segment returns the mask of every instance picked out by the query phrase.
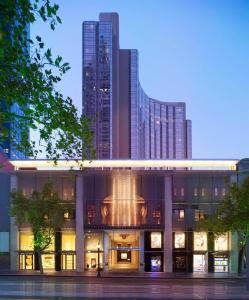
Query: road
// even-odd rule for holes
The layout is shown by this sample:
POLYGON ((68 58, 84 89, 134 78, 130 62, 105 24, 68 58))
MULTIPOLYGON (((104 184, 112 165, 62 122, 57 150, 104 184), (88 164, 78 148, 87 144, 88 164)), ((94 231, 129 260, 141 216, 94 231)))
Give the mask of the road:
POLYGON ((207 300, 216 299, 249 299, 249 293, 246 289, 245 279, 162 279, 140 278, 122 278, 68 277, 55 277, 25 276, 0 276, 0 299, 80 299, 117 299, 121 300, 128 299, 179 299, 183 300, 188 299, 203 299, 207 300))

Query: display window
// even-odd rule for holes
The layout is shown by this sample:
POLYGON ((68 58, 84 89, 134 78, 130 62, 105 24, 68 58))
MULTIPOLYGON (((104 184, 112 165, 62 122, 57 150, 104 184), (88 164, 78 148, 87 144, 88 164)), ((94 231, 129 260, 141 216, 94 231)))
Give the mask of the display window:
POLYGON ((65 270, 73 270, 76 268, 76 264, 75 245, 75 241, 76 237, 75 232, 62 232, 62 269, 65 270))
POLYGON ((157 249, 162 248, 162 236, 161 232, 151 232, 151 248, 153 249, 157 249))
POLYGON ((185 248, 185 233, 183 232, 175 232, 174 239, 174 248, 179 249, 185 248))
POLYGON ((226 256, 219 256, 218 258, 218 256, 214 258, 214 272, 228 272, 228 257, 226 256))
POLYGON ((62 251, 75 251, 75 241, 76 237, 75 232, 62 232, 62 251))
MULTIPOLYGON (((85 269, 88 270, 96 270, 98 267, 98 254, 97 252, 93 252, 89 251, 90 252, 85 253, 85 269)), ((100 265, 100 269, 104 268, 103 267, 103 253, 102 251, 99 255, 100 265)))
POLYGON ((207 233, 205 232, 194 232, 194 251, 206 251, 207 249, 207 233))
POLYGON ((175 254, 174 259, 174 271, 179 272, 186 272, 186 263, 187 265, 186 259, 186 255, 179 254, 175 254))
POLYGON ((226 234, 221 235, 216 238, 215 237, 214 244, 214 250, 217 251, 227 251, 228 249, 228 233, 224 233, 226 234))
POLYGON ((100 250, 103 251, 103 234, 101 233, 86 233, 85 236, 85 251, 97 251, 98 247, 99 244, 100 246, 100 250))
POLYGON ((32 232, 20 232, 19 235, 19 249, 22 251, 33 251, 34 247, 34 240, 32 232))
POLYGON ((155 256, 157 255, 153 256, 155 255, 151 256, 151 271, 154 272, 160 272, 161 270, 162 261, 161 260, 161 256, 155 256))
POLYGON ((20 269, 23 270, 33 270, 34 266, 34 255, 30 253, 28 254, 20 254, 19 259, 20 257, 20 269))

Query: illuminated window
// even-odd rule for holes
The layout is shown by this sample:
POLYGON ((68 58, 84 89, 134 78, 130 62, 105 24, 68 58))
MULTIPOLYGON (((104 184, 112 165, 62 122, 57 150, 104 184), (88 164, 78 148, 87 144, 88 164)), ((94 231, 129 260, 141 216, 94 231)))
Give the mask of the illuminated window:
POLYGON ((226 189, 224 188, 222 188, 222 196, 226 196, 226 189))
POLYGON ((75 212, 72 210, 66 210, 63 215, 64 219, 66 220, 70 220, 75 219, 75 212))
POLYGON ((197 188, 194 188, 194 196, 198 196, 198 192, 197 188))
POLYGON ((183 198, 184 194, 184 188, 181 188, 181 195, 183 198))
POLYGON ((197 251, 206 251, 207 249, 207 233, 205 232, 194 232, 194 250, 197 251))
POLYGON ((151 232, 151 247, 152 249, 157 248, 161 248, 162 246, 162 236, 161 232, 151 232))
POLYGON ((203 187, 201 190, 201 195, 202 197, 205 196, 205 189, 203 187))
POLYGON ((160 224, 161 224, 161 211, 159 210, 154 210, 153 213, 153 218, 155 222, 153 223, 160 224))
POLYGON ((74 232, 62 232, 62 251, 75 251, 75 239, 76 237, 74 232))
POLYGON ((95 206, 93 205, 88 205, 87 212, 87 223, 89 224, 93 224, 95 220, 96 214, 95 210, 95 206))
POLYGON ((195 210, 195 221, 203 220, 205 217, 204 212, 201 210, 195 210))
POLYGON ((183 232, 175 232, 174 241, 174 248, 185 248, 185 233, 183 232))
POLYGON ((218 190, 217 186, 214 190, 215 197, 216 196, 218 196, 218 190))
POLYGON ((183 210, 179 210, 179 220, 184 220, 185 216, 185 211, 183 210))
POLYGON ((217 251, 227 251, 228 249, 228 234, 226 233, 222 235, 221 235, 216 238, 215 237, 214 244, 214 250, 217 251))
POLYGON ((32 232, 20 232, 19 235, 19 245, 20 243, 19 249, 22 250, 26 251, 33 250, 34 248, 34 240, 32 232))

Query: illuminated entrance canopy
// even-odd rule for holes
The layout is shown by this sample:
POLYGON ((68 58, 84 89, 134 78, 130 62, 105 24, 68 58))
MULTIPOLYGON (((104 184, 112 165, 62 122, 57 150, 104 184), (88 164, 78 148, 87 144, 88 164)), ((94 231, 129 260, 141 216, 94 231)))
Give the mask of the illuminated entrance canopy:
POLYGON ((58 160, 56 166, 52 160, 10 160, 11 164, 17 169, 34 168, 38 170, 46 170, 53 169, 64 170, 86 168, 139 168, 143 169, 152 168, 188 168, 200 170, 236 170, 236 165, 239 161, 235 159, 229 160, 202 159, 182 160, 127 160, 87 160, 83 161, 69 160, 58 160))

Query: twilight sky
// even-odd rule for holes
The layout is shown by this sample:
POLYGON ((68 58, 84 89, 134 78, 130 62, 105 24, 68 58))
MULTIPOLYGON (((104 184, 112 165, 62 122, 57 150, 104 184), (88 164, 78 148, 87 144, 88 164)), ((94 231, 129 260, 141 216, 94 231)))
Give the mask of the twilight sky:
POLYGON ((47 25, 41 22, 35 24, 31 29, 31 35, 42 35, 47 47, 52 47, 53 53, 62 55, 65 61, 69 62, 72 68, 64 78, 60 87, 64 94, 73 98, 76 105, 81 109, 82 76, 81 72, 82 42, 82 22, 86 20, 98 20, 99 12, 115 12, 119 13, 120 29, 120 48, 139 49, 139 71, 140 81, 145 92, 154 99, 169 101, 182 101, 187 103, 187 118, 192 119, 193 151, 193 158, 240 158, 249 157, 249 0, 243 0, 114 0, 56 0, 60 7, 59 14, 64 22, 54 32, 50 31, 47 25))

